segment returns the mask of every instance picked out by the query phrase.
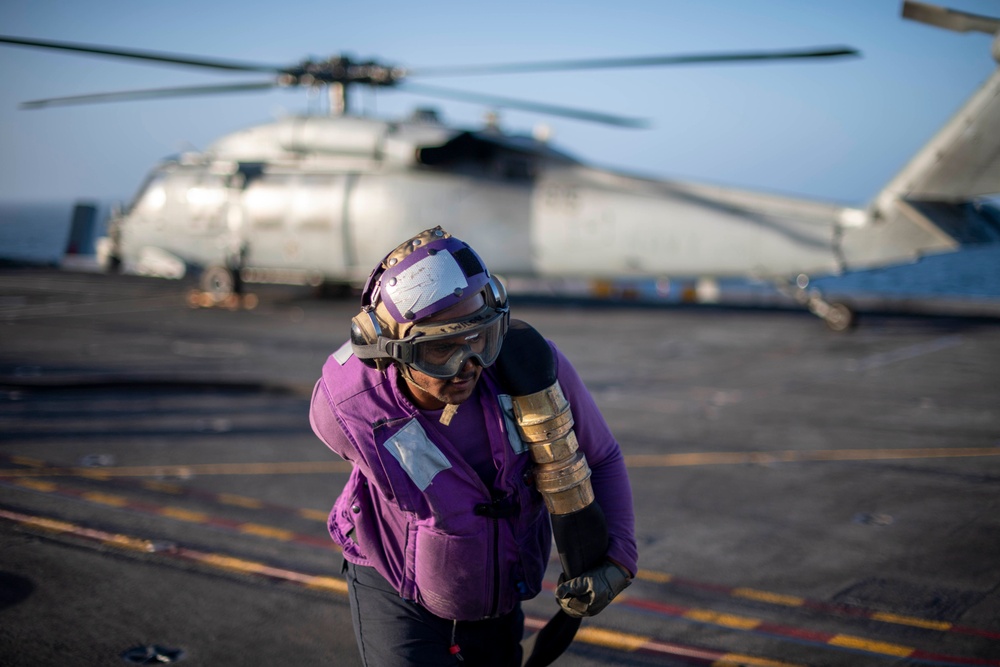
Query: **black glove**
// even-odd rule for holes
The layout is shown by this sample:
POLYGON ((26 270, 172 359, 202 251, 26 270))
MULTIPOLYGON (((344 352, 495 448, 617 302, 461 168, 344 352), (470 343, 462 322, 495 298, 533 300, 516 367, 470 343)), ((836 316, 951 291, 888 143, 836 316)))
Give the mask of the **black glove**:
POLYGON ((606 560, 602 565, 590 570, 575 578, 564 581, 562 576, 555 593, 558 603, 567 614, 575 618, 595 615, 601 611, 623 590, 632 582, 620 566, 606 560))

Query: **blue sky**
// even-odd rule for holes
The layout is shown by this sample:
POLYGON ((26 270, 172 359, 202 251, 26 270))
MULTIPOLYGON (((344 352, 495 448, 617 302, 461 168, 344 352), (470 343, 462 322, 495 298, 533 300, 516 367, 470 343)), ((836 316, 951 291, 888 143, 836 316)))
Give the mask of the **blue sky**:
MULTIPOLYGON (((665 178, 711 182, 861 205, 873 196, 993 70, 988 35, 947 32, 900 18, 901 0, 621 0, 617 2, 510 0, 500 3, 384 0, 376 3, 283 1, 7 0, 0 4, 0 32, 9 35, 175 52, 285 65, 303 58, 345 52, 411 67, 637 55, 778 49, 845 44, 863 51, 863 58, 787 64, 711 66, 436 79, 421 82, 650 119, 652 129, 629 131, 509 110, 501 115, 504 128, 529 132, 537 123, 549 124, 560 147, 593 164, 665 178)), ((18 102, 40 98, 116 90, 248 80, 252 75, 229 75, 5 46, 0 56, 0 199, 130 198, 149 168, 161 157, 208 144, 222 134, 308 108, 307 94, 288 91, 30 110, 17 110, 18 102)), ((415 106, 435 105, 451 122, 477 127, 485 110, 476 105, 386 92, 356 95, 361 105, 383 116, 404 116, 415 106)), ((999 0, 951 0, 949 7, 1000 17, 999 0)))

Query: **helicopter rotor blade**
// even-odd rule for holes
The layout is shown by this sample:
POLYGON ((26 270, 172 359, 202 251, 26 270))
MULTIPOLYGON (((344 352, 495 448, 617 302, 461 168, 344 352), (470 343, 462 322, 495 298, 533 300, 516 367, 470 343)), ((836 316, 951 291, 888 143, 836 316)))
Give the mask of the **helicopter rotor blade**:
POLYGON ((179 65, 238 71, 248 71, 272 73, 283 73, 285 68, 271 65, 182 55, 160 52, 126 49, 78 43, 29 39, 7 36, 0 36, 0 43, 39 48, 63 50, 105 56, 135 59, 179 65))
POLYGON ((251 82, 215 85, 178 87, 125 91, 81 95, 37 100, 20 103, 20 109, 36 109, 55 106, 63 106, 98 103, 189 96, 255 91, 273 88, 279 85, 272 81, 265 82, 251 82))
POLYGON ((485 65, 449 66, 418 68, 406 68, 406 74, 412 76, 455 76, 580 70, 663 66, 735 62, 792 60, 849 56, 859 56, 861 52, 850 47, 835 46, 795 50, 715 53, 680 55, 660 55, 632 57, 547 61, 485 65))
POLYGON ((1000 32, 1000 19, 970 13, 914 1, 908 0, 903 4, 902 17, 958 32, 966 32, 973 31, 994 34, 1000 32))
MULTIPOLYGON (((126 58, 177 65, 232 71, 251 71, 278 75, 274 81, 154 89, 92 94, 36 100, 23 103, 21 108, 34 109, 46 107, 259 90, 280 86, 304 85, 312 87, 336 84, 343 86, 366 85, 373 87, 397 87, 409 76, 449 76, 598 69, 821 58, 858 55, 858 50, 843 46, 779 51, 717 53, 606 58, 408 69, 383 65, 374 61, 358 62, 347 56, 332 57, 321 61, 308 60, 286 67, 245 62, 88 44, 0 36, 0 44, 62 50, 102 56, 126 58)), ((411 92, 624 127, 647 127, 647 121, 598 112, 443 88, 409 84, 404 87, 411 92)))
POLYGON ((473 103, 540 113, 628 128, 644 128, 649 126, 648 121, 642 119, 625 117, 597 112, 484 94, 407 82, 398 85, 397 90, 419 94, 454 99, 473 103))

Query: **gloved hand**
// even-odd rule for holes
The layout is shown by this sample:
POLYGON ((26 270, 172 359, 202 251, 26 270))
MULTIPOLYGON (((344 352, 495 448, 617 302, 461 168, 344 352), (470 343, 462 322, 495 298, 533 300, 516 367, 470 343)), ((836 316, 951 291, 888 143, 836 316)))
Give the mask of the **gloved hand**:
POLYGON ((576 618, 595 615, 601 611, 623 590, 632 582, 620 566, 606 560, 602 565, 590 570, 575 578, 566 581, 562 575, 555 594, 560 607, 569 615, 576 618))

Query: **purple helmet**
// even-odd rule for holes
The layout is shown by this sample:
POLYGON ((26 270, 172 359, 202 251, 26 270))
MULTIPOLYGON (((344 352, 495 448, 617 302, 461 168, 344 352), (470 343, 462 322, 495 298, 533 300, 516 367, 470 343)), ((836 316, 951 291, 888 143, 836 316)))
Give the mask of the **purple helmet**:
POLYGON ((501 283, 490 275, 480 257, 465 243, 437 227, 425 231, 402 244, 386 256, 369 277, 362 296, 362 311, 352 322, 352 344, 355 355, 364 362, 384 370, 390 361, 402 362, 435 377, 452 377, 469 358, 475 358, 483 367, 492 364, 498 353, 509 322, 506 293, 501 283), (455 320, 441 321, 433 316, 481 292, 484 305, 478 311, 455 320), (441 341, 453 341, 459 337, 468 342, 455 347, 456 354, 445 360, 434 360, 427 344, 436 342, 435 349, 441 349, 441 341))

